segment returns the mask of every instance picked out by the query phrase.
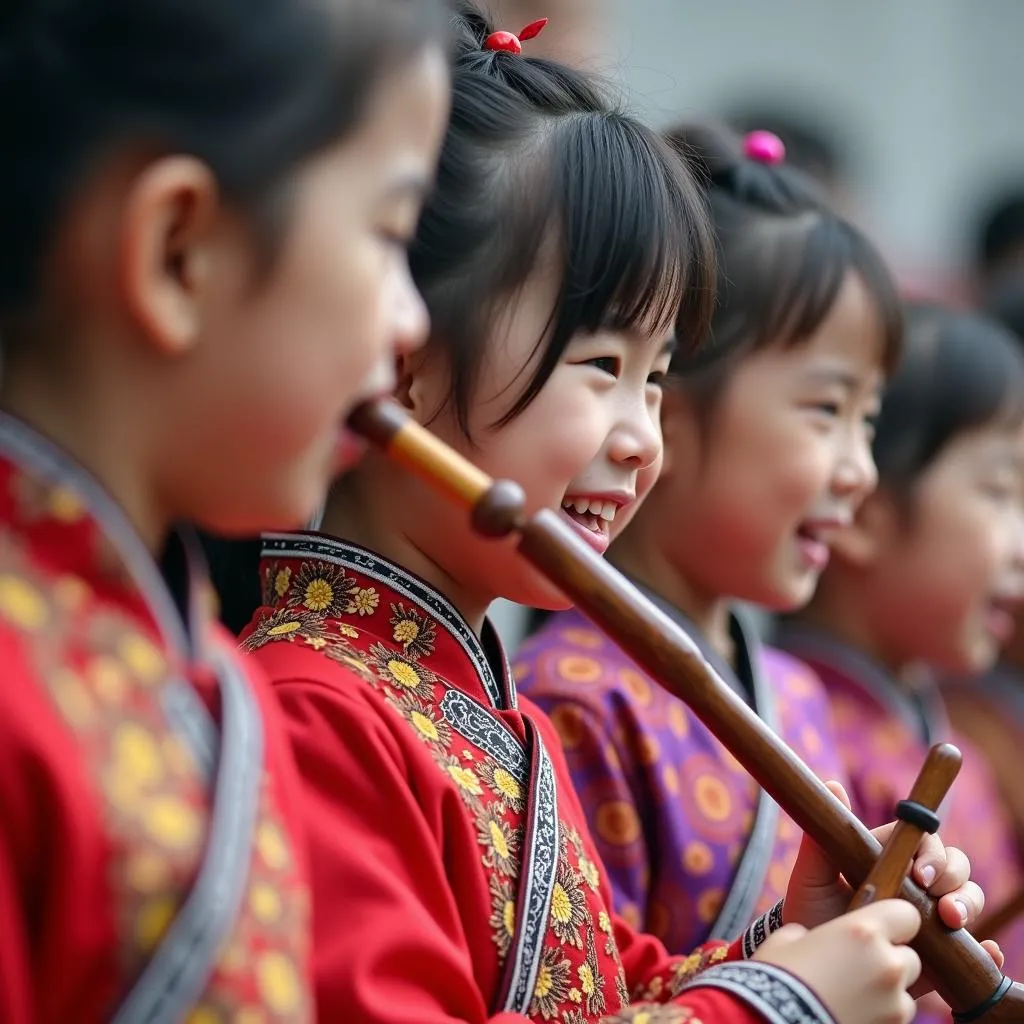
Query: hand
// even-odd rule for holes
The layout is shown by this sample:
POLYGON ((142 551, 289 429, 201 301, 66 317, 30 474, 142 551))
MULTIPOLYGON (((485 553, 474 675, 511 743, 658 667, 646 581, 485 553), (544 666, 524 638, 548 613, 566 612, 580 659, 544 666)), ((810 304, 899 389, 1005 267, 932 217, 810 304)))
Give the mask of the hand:
POLYGON ((908 1024, 915 1015, 915 1003, 908 990, 920 976, 921 964, 917 954, 906 945, 918 932, 921 922, 918 910, 902 900, 884 900, 837 918, 810 931, 799 925, 787 925, 771 936, 755 953, 754 959, 773 964, 788 971, 810 986, 825 1004, 838 1024, 877 1024, 882 1021, 898 1024, 908 1024))
MULTIPOLYGON (((966 855, 957 848, 944 846, 938 836, 925 835, 912 864, 907 867, 917 884, 936 899, 940 919, 950 928, 965 927, 976 921, 984 908, 984 894, 980 887, 969 879, 970 863, 966 855)), ((795 923, 812 929, 845 913, 853 895, 853 890, 816 844, 805 835, 791 876, 784 907, 783 917, 786 924, 795 923)), ((1001 969, 1004 958, 999 946, 993 941, 987 939, 982 945, 1001 969)), ((872 834, 884 845, 896 824, 892 823, 873 830, 872 834)), ((850 801, 843 787, 834 781, 827 786, 849 809, 850 801)), ((933 986, 926 977, 914 991, 917 996, 932 991, 933 986)))

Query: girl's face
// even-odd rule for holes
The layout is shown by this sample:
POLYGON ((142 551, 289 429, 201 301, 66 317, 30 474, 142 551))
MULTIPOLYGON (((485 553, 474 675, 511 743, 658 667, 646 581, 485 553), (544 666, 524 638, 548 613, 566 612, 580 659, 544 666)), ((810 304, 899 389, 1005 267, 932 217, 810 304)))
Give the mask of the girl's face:
MULTIPOLYGON (((493 334, 471 406, 470 425, 472 442, 465 438, 448 410, 430 422, 431 429, 492 476, 516 481, 525 489, 528 511, 546 508, 558 511, 579 535, 601 553, 629 520, 658 475, 661 453, 659 418, 662 378, 667 370, 672 348, 666 335, 607 331, 575 337, 535 400, 505 426, 493 426, 514 404, 540 359, 536 340, 543 336, 555 301, 556 286, 539 274, 518 294, 493 334)), ((453 527, 451 511, 430 495, 416 515, 418 545, 464 590, 485 604, 498 596, 536 607, 563 607, 564 599, 521 560, 509 544, 498 545, 471 535, 460 523, 453 527)), ((409 398, 427 417, 445 401, 450 383, 447 365, 432 352, 415 373, 409 398)))
POLYGON ((922 661, 948 673, 971 674, 989 669, 1013 631, 1013 611, 1024 596, 1024 430, 992 425, 955 436, 917 481, 907 507, 900 507, 881 491, 864 510, 864 522, 873 540, 870 587, 865 591, 883 652, 893 665, 922 661))
POLYGON ((357 447, 342 426, 356 402, 392 389, 395 357, 418 347, 427 335, 427 315, 409 274, 406 247, 416 228, 423 195, 431 179, 446 123, 449 91, 447 66, 440 51, 430 50, 381 81, 357 130, 307 163, 285 197, 288 222, 283 244, 268 274, 260 278, 251 230, 240 224, 225 229, 225 243, 214 251, 209 272, 214 281, 191 371, 191 407, 217 410, 181 433, 185 452, 176 485, 190 518, 221 529, 241 531, 300 525, 314 514, 332 478, 356 457, 357 447))
POLYGON ((791 609, 808 601, 828 560, 830 540, 853 518, 855 509, 876 484, 876 474, 870 451, 870 418, 877 413, 882 375, 881 332, 874 306, 859 277, 850 274, 828 316, 809 340, 797 344, 768 346, 743 358, 727 381, 706 423, 699 422, 692 406, 679 389, 666 398, 665 420, 666 467, 655 497, 659 514, 651 520, 665 533, 659 541, 667 559, 702 599, 736 598, 778 609, 791 609))

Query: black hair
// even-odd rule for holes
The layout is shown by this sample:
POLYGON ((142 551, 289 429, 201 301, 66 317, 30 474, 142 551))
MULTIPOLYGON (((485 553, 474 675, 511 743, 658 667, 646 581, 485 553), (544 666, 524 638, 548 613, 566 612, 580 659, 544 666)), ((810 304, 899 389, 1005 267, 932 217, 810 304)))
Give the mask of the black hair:
POLYGON ((991 424, 1013 428, 1024 422, 1024 353, 1014 335, 998 323, 976 313, 951 311, 931 303, 908 306, 906 341, 900 365, 888 383, 876 427, 873 452, 881 486, 896 496, 905 495, 956 435, 991 424))
POLYGON ((798 169, 827 188, 849 176, 849 152, 832 125, 827 126, 814 116, 789 103, 752 102, 741 106, 737 105, 725 118, 730 127, 742 134, 757 130, 770 131, 779 137, 785 145, 787 165, 798 169))
POLYGON ((1006 258, 1024 250, 1024 190, 1016 187, 1007 190, 991 200, 980 216, 975 245, 975 257, 978 268, 984 271, 993 271, 1006 258))
POLYGON ((96 161, 127 145, 196 156, 210 166, 226 199, 258 211, 303 158, 339 139, 358 124, 377 80, 429 42, 443 41, 444 8, 435 0, 131 0, 5 0, 0 9, 0 135, 4 143, 0 169, 0 315, 23 313, 36 301, 40 274, 63 208, 80 179, 96 161))
POLYGON ((708 342, 695 356, 679 352, 672 367, 705 410, 711 407, 736 363, 746 354, 772 344, 797 344, 808 339, 828 316, 849 273, 857 273, 874 301, 883 333, 884 357, 887 368, 897 362, 902 336, 902 306, 893 276, 871 241, 830 206, 811 179, 785 163, 773 165, 744 157, 741 138, 725 128, 697 124, 670 130, 667 138, 678 151, 694 163, 706 189, 716 232, 719 268, 717 301, 708 342))
MULTIPOLYGON (((560 288, 547 331, 536 341, 543 357, 502 422, 519 414, 540 391, 575 334, 610 327, 674 330, 682 346, 699 342, 707 333, 715 290, 714 238, 701 192, 684 163, 658 135, 615 108, 589 76, 553 61, 488 50, 483 45, 493 27, 468 0, 450 0, 454 48, 452 111, 433 192, 426 202, 409 258, 413 276, 431 314, 431 344, 447 355, 451 376, 450 403, 459 425, 469 439, 469 413, 479 370, 487 354, 486 340, 503 305, 541 269, 560 276, 560 288)), ((222 603, 222 621, 237 633, 259 605, 258 542, 242 541, 206 545, 222 603)))
POLYGON ((431 314, 432 342, 448 353, 452 373, 451 406, 468 438, 468 410, 495 316, 534 273, 549 269, 561 282, 547 331, 537 344, 544 349, 539 365, 502 422, 516 417, 540 391, 574 335, 606 329, 673 330, 681 347, 693 345, 705 336, 714 298, 714 240, 701 193, 685 165, 658 135, 617 108, 588 75, 556 62, 527 55, 496 52, 483 48, 492 27, 480 10, 464 0, 452 0, 456 50, 453 73, 453 110, 434 193, 426 205, 410 258, 413 276, 431 314))

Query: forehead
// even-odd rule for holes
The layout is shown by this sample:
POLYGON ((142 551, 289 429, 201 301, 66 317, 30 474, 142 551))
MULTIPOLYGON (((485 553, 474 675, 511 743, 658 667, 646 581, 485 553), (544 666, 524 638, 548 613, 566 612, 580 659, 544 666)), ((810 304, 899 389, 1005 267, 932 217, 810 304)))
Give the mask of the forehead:
MULTIPOLYGON (((383 160, 405 161, 415 166, 433 165, 446 123, 450 94, 449 72, 442 51, 437 46, 428 46, 413 58, 384 72, 372 93, 363 117, 357 129, 340 142, 339 153, 351 161, 361 160, 371 167, 383 160)), ((378 166, 376 170, 383 172, 388 168, 378 166)), ((384 185, 383 175, 377 175, 384 185)))
POLYGON ((831 357, 865 370, 876 369, 881 376, 885 360, 885 330, 877 305, 859 274, 851 272, 846 275, 832 308, 810 337, 792 346, 795 351, 801 350, 813 357, 831 357))

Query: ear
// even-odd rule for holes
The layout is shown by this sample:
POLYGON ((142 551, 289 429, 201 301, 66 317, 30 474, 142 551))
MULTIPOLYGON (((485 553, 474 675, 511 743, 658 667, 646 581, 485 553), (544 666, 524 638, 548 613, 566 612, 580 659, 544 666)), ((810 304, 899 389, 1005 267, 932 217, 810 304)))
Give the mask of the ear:
POLYGON ((451 390, 451 381, 445 357, 433 346, 428 343, 426 347, 414 353, 400 355, 396 362, 397 383, 395 393, 396 400, 413 415, 417 422, 424 423, 442 408, 451 390))
POLYGON ((124 202, 120 241, 120 282, 126 304, 154 346, 163 353, 173 355, 188 351, 199 339, 203 292, 209 281, 214 229, 219 203, 219 190, 211 170, 199 160, 177 156, 154 161, 134 180, 124 202))
POLYGON ((856 514, 853 524, 833 539, 830 545, 835 556, 854 568, 867 569, 887 557, 892 545, 899 542, 900 526, 900 513, 890 496, 882 492, 875 492, 862 503, 856 514))

